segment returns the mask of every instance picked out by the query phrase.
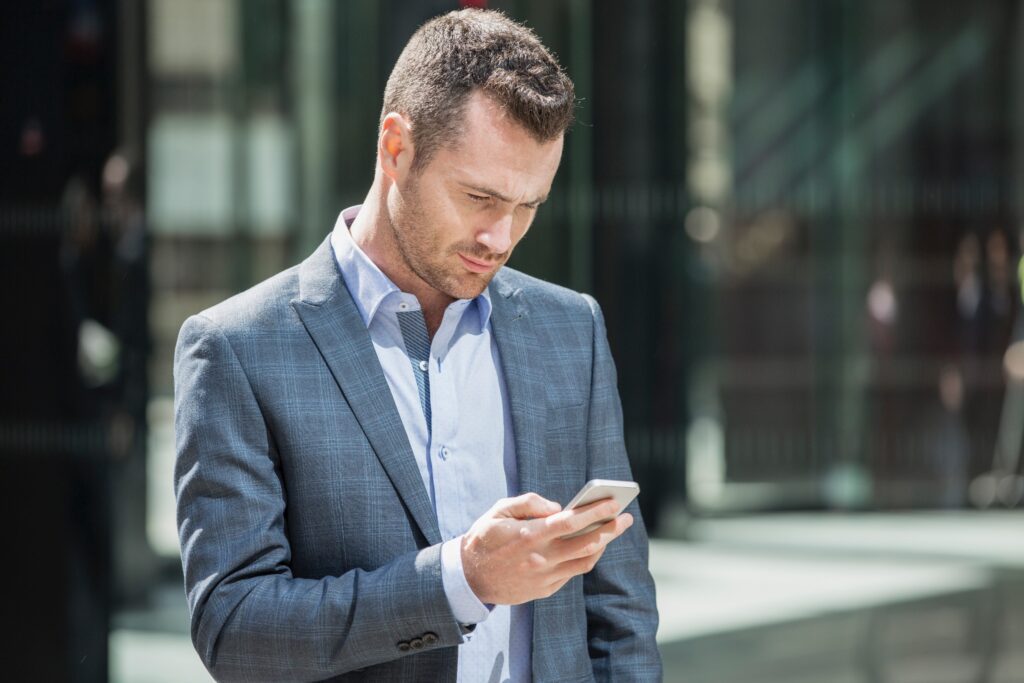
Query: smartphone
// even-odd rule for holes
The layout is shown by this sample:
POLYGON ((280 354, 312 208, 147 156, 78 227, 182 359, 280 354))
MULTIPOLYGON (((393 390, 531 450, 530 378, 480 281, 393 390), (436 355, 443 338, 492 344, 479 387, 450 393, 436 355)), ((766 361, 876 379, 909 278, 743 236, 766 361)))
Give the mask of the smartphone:
POLYGON ((574 508, 612 497, 618 503, 618 510, 616 514, 571 534, 561 537, 566 539, 585 534, 596 529, 618 516, 639 493, 639 487, 637 482, 599 479, 595 479, 587 482, 572 500, 564 509, 574 508))

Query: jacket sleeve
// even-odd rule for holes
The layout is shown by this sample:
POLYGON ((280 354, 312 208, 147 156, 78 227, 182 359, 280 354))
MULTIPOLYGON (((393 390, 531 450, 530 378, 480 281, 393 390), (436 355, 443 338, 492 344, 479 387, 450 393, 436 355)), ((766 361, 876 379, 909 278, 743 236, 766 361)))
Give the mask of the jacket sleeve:
MULTIPOLYGON (((599 681, 661 681, 662 665, 656 642, 658 619, 653 578, 648 569, 648 540, 638 505, 634 500, 627 509, 635 519, 634 525, 609 545, 592 571, 584 575, 583 581, 587 618, 589 652, 595 677, 599 681)), ((588 479, 597 478, 633 480, 624 444, 622 413, 614 365, 609 348, 603 315, 595 299, 584 295, 590 305, 593 317, 593 360, 590 403, 587 429, 588 479)))
POLYGON ((195 315, 182 325, 174 361, 176 456, 174 477, 178 525, 193 644, 210 673, 219 681, 285 681, 318 680, 423 651, 460 644, 462 633, 450 610, 443 588, 439 545, 402 555, 372 571, 354 569, 317 580, 293 577, 290 567, 291 552, 285 526, 286 502, 274 440, 246 374, 223 331, 209 319, 195 315))

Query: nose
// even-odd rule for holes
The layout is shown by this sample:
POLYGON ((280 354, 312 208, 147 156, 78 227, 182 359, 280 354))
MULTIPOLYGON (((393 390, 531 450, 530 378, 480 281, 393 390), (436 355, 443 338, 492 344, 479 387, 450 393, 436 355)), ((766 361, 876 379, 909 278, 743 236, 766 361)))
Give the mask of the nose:
POLYGON ((502 254, 508 251, 511 247, 512 242, 511 237, 513 218, 512 214, 503 214, 478 233, 476 237, 478 243, 486 247, 494 254, 502 254))

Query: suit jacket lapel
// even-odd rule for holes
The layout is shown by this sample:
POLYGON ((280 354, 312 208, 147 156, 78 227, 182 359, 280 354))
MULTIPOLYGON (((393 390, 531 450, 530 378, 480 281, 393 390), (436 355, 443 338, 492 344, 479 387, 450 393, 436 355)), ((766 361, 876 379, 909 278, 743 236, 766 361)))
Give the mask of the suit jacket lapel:
POLYGON ((543 469, 547 405, 544 373, 535 356, 531 358, 531 351, 537 343, 528 306, 522 295, 522 290, 511 287, 500 271, 491 285, 492 298, 492 330, 497 344, 510 405, 516 449, 520 493, 537 492, 544 496, 543 469))
POLYGON ((389 478, 404 501, 430 545, 441 542, 437 519, 406 436, 405 430, 371 340, 369 333, 341 276, 328 238, 299 268, 300 295, 291 302, 320 352, 389 478))

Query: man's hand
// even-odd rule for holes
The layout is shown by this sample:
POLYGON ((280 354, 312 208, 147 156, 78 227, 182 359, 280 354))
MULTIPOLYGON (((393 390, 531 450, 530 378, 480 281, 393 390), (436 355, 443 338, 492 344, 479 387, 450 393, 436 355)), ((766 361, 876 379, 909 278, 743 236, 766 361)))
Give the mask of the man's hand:
POLYGON ((461 545, 464 572, 469 586, 483 603, 518 604, 552 595, 573 577, 590 571, 601 557, 607 544, 627 530, 633 523, 633 516, 625 512, 591 532, 571 539, 561 538, 612 516, 619 510, 614 500, 603 500, 576 509, 561 510, 561 506, 534 493, 528 493, 517 497, 500 500, 463 535, 461 545))

